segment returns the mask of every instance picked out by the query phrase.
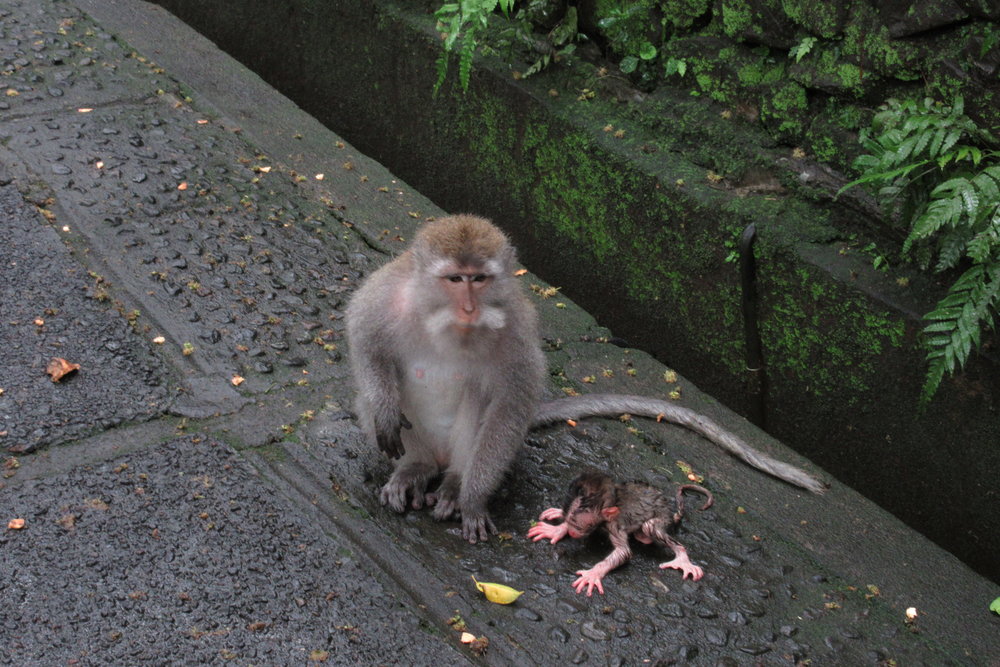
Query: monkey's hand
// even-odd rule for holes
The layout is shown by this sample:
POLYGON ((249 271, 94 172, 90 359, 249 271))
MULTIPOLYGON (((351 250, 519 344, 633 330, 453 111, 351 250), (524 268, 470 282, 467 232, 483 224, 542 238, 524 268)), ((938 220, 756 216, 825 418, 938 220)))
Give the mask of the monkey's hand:
POLYGON ((535 542, 544 539, 549 539, 553 545, 567 535, 567 528, 566 524, 553 525, 541 522, 530 527, 527 533, 527 537, 535 542))
POLYGON ((580 570, 575 573, 581 576, 572 584, 577 594, 581 593, 586 587, 586 593, 588 597, 592 596, 592 592, 595 586, 600 594, 604 594, 602 583, 602 579, 606 572, 600 566, 596 566, 588 570, 580 570))
POLYGON ((562 520, 564 517, 564 511, 560 508, 550 508, 543 511, 539 516, 540 519, 545 521, 556 520, 562 520))
POLYGON ((376 440, 378 448, 391 458, 396 459, 400 458, 405 452, 400 433, 402 428, 412 428, 412 424, 406 419, 405 415, 400 414, 397 422, 384 430, 376 428, 376 440))

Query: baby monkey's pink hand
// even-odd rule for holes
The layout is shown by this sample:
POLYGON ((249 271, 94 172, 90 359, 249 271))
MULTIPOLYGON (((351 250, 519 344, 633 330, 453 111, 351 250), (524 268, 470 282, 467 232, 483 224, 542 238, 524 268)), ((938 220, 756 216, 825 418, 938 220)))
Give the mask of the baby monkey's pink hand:
POLYGON ((539 518, 546 521, 555 520, 562 520, 564 517, 564 513, 562 509, 558 508, 550 508, 545 510, 540 514, 539 518))
POLYGON ((540 522, 530 527, 526 536, 536 542, 543 539, 549 539, 552 544, 555 544, 567 534, 567 529, 565 524, 556 525, 540 522))

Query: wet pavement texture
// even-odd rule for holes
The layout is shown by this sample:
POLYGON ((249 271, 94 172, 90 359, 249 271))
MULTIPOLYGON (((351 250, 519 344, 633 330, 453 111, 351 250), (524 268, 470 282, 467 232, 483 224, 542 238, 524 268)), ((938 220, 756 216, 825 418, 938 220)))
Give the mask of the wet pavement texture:
POLYGON ((191 110, 159 95, 143 105, 48 115, 42 124, 33 118, 10 123, 8 147, 22 157, 29 171, 44 175, 66 205, 83 212, 73 218, 88 244, 102 248, 102 260, 142 303, 143 310, 170 334, 173 344, 198 350, 191 357, 207 374, 229 375, 250 370, 263 375, 284 370, 283 379, 307 366, 322 376, 328 357, 340 358, 334 340, 340 336, 340 312, 346 292, 345 275, 358 276, 349 266, 350 247, 323 229, 318 205, 297 205, 294 183, 256 155, 251 147, 191 110))
POLYGON ((189 436, 55 477, 30 481, 4 496, 4 507, 26 521, 26 528, 0 535, 0 569, 6 573, 0 604, 4 610, 0 663, 13 665, 216 664, 292 665, 348 654, 356 664, 454 664, 463 660, 386 588, 367 574, 350 544, 322 532, 300 510, 262 481, 244 460, 218 441, 200 436, 189 436), (382 632, 385 622, 392 623, 395 632, 382 632))
POLYGON ((70 249, 62 244, 52 226, 45 224, 46 200, 30 206, 13 185, 0 185, 0 256, 0 321, 3 361, 0 367, 0 432, 9 452, 28 453, 38 447, 66 442, 100 429, 107 429, 123 422, 153 417, 165 411, 167 399, 163 365, 114 307, 98 275, 89 273, 72 258, 70 249), (62 358, 83 368, 56 384, 45 371, 52 358, 62 358))
MULTIPOLYGON (((812 497, 756 474, 683 429, 639 420, 587 420, 574 429, 561 424, 534 432, 491 507, 501 536, 474 547, 460 540, 457 523, 435 523, 426 512, 394 515, 376 502, 391 465, 365 443, 352 417, 343 335, 343 306, 363 276, 405 245, 420 221, 442 212, 166 14, 136 0, 14 0, 0 6, 0 436, 0 520, 24 519, 24 527, 0 530, 0 664, 513 664, 998 664, 1000 622, 985 609, 1000 590, 835 481, 826 497, 812 497), (573 574, 607 555, 606 539, 531 544, 523 535, 540 510, 559 503, 568 481, 586 465, 671 490, 692 466, 717 498, 712 510, 689 512, 677 535, 706 576, 697 583, 656 567, 665 555, 645 546, 605 580, 606 595, 589 598, 572 592, 573 574), (488 604, 472 585, 472 577, 526 591, 510 607, 488 604), (44 372, 54 355, 81 366, 56 384, 44 372), (459 643, 463 628, 480 639, 474 646, 459 643), (922 613, 913 621, 903 611, 912 604, 922 613)), ((572 304, 534 289, 555 396, 563 389, 663 394, 665 369, 645 354, 605 344, 609 333, 572 304)), ((802 460, 678 378, 682 400, 782 458, 802 460)))

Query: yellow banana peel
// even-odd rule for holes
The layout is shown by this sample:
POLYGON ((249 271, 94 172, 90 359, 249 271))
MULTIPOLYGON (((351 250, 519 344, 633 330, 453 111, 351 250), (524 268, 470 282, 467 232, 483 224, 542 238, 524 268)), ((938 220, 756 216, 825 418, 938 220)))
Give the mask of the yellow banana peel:
POLYGON ((523 592, 502 584, 483 582, 478 582, 473 575, 472 578, 478 590, 483 592, 488 601, 499 604, 509 604, 515 601, 523 592))

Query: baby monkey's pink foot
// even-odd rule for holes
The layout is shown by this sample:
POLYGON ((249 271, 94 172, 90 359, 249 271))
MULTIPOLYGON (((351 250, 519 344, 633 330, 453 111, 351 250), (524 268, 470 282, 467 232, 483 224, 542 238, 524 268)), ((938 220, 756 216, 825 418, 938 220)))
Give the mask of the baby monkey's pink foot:
POLYGON ((659 564, 659 566, 662 570, 667 568, 680 570, 683 574, 682 579, 686 579, 690 576, 694 581, 700 580, 703 576, 704 572, 702 568, 691 563, 685 551, 679 551, 673 560, 659 564))

